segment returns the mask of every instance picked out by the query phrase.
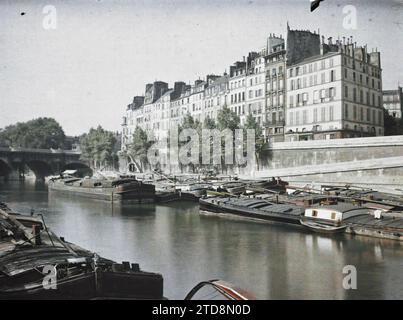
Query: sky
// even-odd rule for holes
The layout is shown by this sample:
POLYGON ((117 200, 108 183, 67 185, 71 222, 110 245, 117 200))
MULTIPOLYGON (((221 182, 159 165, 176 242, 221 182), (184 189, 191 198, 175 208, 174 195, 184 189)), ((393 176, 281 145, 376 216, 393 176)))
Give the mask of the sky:
POLYGON ((383 70, 383 89, 394 89, 403 84, 403 0, 326 0, 311 14, 309 0, 164 0, 118 0, 13 1, 0 0, 0 128, 17 122, 45 116, 54 118, 62 125, 67 135, 79 135, 98 125, 113 131, 119 130, 125 109, 135 95, 144 95, 145 84, 158 80, 167 82, 172 86, 174 81, 184 81, 190 83, 211 73, 222 74, 234 62, 251 52, 264 48, 267 36, 271 33, 286 35, 287 20, 292 29, 318 30, 326 37, 353 36, 358 45, 368 45, 368 49, 376 48, 381 51, 383 70), (343 28, 343 8, 350 4, 354 5, 357 13, 357 28, 353 30, 343 28), (54 11, 46 11, 45 5, 51 5, 56 11, 56 24, 51 24, 52 28, 46 28, 49 18, 54 17, 54 11))

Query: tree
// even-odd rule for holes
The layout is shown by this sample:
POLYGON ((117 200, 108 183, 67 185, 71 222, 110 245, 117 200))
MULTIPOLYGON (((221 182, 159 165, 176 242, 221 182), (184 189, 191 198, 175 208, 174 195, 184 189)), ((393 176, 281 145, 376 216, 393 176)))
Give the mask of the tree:
POLYGON ((220 130, 229 129, 234 132, 235 129, 239 128, 240 124, 240 119, 238 115, 227 107, 228 106, 225 106, 218 112, 217 117, 218 127, 220 130))
POLYGON ((139 168, 142 173, 148 163, 147 152, 153 143, 152 141, 148 141, 147 133, 142 129, 140 127, 136 127, 132 138, 132 142, 129 146, 128 150, 128 154, 135 163, 138 168, 139 168))
MULTIPOLYGON (((179 127, 178 129, 179 135, 183 130, 188 129, 192 129, 196 130, 199 136, 199 144, 202 131, 202 125, 199 120, 195 120, 188 112, 184 117, 182 123, 179 127)), ((180 148, 187 144, 190 140, 190 138, 189 137, 187 141, 179 141, 178 145, 179 147, 180 148)), ((193 162, 189 165, 191 166, 193 172, 195 172, 196 166, 193 162)), ((199 148, 199 160, 201 160, 201 148, 199 148)), ((182 172, 182 165, 180 162, 180 168, 182 172)))
POLYGON ((56 120, 52 118, 48 118, 47 117, 34 119, 26 122, 18 122, 17 124, 8 126, 1 131, 0 132, 0 145, 15 147, 38 149, 53 149, 64 148, 65 140, 65 134, 62 128, 56 120))
MULTIPOLYGON (((232 145, 234 151, 235 149, 235 129, 239 129, 240 125, 240 120, 239 116, 225 105, 218 113, 217 116, 217 125, 218 129, 222 131, 228 129, 232 132, 233 136, 232 145)), ((223 157, 225 156, 225 152, 224 148, 226 142, 222 141, 222 163, 221 167, 223 172, 224 168, 227 170, 227 167, 225 161, 223 157)))
MULTIPOLYGON (((255 132, 255 155, 257 167, 257 170, 259 170, 259 157, 263 151, 264 149, 265 144, 265 140, 263 135, 263 131, 261 127, 256 121, 254 117, 250 114, 249 114, 246 119, 244 126, 244 129, 253 129, 255 132)), ((244 139, 245 143, 246 139, 244 139)))
POLYGON ((385 136, 396 135, 403 135, 403 119, 395 118, 389 114, 387 110, 384 110, 384 122, 385 136))
POLYGON ((117 142, 113 132, 105 130, 99 125, 96 129, 92 128, 85 134, 80 137, 81 159, 90 163, 90 166, 94 169, 99 169, 106 166, 113 165, 116 158, 117 157, 115 147, 116 142, 117 142))
POLYGON ((203 124, 203 128, 208 129, 216 129, 217 127, 217 125, 214 119, 209 117, 206 117, 203 124))

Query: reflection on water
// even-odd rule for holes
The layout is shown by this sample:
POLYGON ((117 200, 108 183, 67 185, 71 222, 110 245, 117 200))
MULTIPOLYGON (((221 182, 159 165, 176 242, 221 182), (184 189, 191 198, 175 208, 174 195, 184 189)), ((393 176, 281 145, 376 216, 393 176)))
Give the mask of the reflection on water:
POLYGON ((399 242, 348 235, 324 236, 310 233, 295 227, 281 226, 200 215, 196 203, 181 203, 162 205, 112 205, 108 202, 87 200, 76 197, 49 195, 45 184, 32 184, 2 183, 0 187, 0 200, 8 202, 13 208, 27 212, 32 208, 44 214, 48 225, 60 236, 113 260, 138 262, 143 269, 162 273, 165 281, 165 297, 183 299, 187 292, 199 281, 220 278, 249 290, 261 299, 380 299, 403 298, 403 245, 399 242), (343 275, 342 270, 345 265, 355 265, 358 272, 358 290, 344 290, 342 286, 343 275))

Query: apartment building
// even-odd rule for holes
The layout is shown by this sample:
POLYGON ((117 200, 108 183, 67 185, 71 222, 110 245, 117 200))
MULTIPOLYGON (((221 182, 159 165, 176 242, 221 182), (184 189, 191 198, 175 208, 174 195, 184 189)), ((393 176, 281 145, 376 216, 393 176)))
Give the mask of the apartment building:
POLYGON ((382 91, 382 71, 380 53, 376 50, 369 51, 366 46, 359 46, 350 38, 339 39, 333 43, 332 37, 326 40, 315 31, 301 30, 291 30, 288 25, 286 41, 282 36, 270 34, 264 47, 256 52, 250 52, 246 57, 230 66, 228 74, 217 75, 211 74, 188 85, 181 81, 175 82, 174 87, 169 89, 167 83, 159 81, 146 85, 145 95, 134 97, 133 102, 127 107, 122 126, 122 150, 129 143, 137 125, 158 139, 163 138, 171 127, 180 125, 187 113, 202 123, 208 118, 217 119, 218 111, 226 105, 239 116, 241 125, 245 124, 247 116, 251 114, 262 127, 265 137, 273 141, 285 141, 344 138, 383 135, 383 112, 385 107, 392 116, 402 117, 402 89, 382 91))
POLYGON ((280 35, 280 37, 271 34, 267 41, 267 54, 265 57, 266 81, 266 119, 264 131, 266 137, 274 141, 284 141, 285 110, 286 96, 286 60, 285 41, 280 35))
POLYGON ((384 109, 388 111, 388 114, 395 118, 399 118, 400 119, 402 118, 403 110, 403 96, 402 87, 398 86, 398 90, 384 90, 383 93, 383 103, 384 109))
POLYGON ((383 135, 383 122, 382 89, 380 53, 375 51, 368 53, 366 47, 357 47, 350 38, 347 42, 338 40, 333 45, 331 37, 326 44, 323 36, 321 41, 318 34, 307 31, 288 31, 294 33, 290 38, 299 38, 298 42, 303 49, 295 53, 291 51, 289 45, 287 53, 287 112, 286 116, 285 137, 287 141, 318 139, 331 139, 383 135), (309 50, 304 51, 304 47, 309 48, 309 50), (304 42, 310 45, 304 46, 304 42))
POLYGON ((265 107, 266 101, 265 95, 266 89, 266 74, 264 54, 262 53, 251 52, 248 56, 247 61, 246 88, 246 95, 245 100, 246 112, 240 117, 241 125, 243 125, 248 115, 252 114, 258 124, 264 127, 266 119, 265 107))
POLYGON ((229 97, 227 106, 241 118, 245 117, 245 112, 246 82, 246 61, 238 61, 233 64, 235 65, 230 66, 229 83, 229 97))

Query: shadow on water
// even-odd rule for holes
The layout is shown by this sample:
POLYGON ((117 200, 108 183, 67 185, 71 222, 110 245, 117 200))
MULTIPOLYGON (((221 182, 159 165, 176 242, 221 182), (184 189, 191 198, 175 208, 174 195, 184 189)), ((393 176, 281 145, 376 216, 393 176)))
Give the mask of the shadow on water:
POLYGON ((162 273, 164 277, 165 297, 180 299, 199 281, 218 278, 234 283, 255 293, 261 299, 403 299, 403 246, 401 242, 349 235, 325 236, 312 233, 293 227, 200 215, 197 203, 187 202, 170 203, 165 205, 113 205, 108 202, 96 201, 63 195, 48 195, 45 184, 26 184, 12 183, 0 185, 0 199, 9 203, 12 208, 26 212, 32 208, 44 214, 47 224, 59 235, 86 248, 117 261, 125 260, 139 263, 142 269, 162 273), (343 285, 343 268, 347 265, 353 265, 358 269, 357 290, 344 290, 343 285))

